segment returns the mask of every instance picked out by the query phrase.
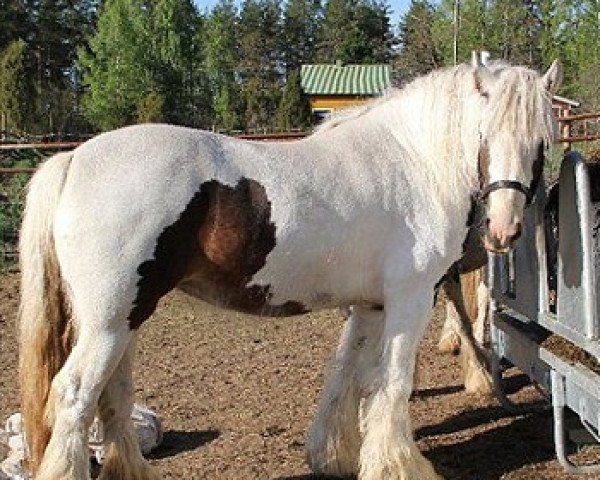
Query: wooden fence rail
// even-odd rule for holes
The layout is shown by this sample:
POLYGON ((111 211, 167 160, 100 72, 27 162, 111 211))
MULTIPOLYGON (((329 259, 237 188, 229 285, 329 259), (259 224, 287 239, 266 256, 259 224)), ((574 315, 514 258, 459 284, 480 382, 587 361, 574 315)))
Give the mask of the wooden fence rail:
POLYGON ((600 113, 587 113, 564 116, 557 119, 559 124, 560 132, 560 138, 557 139, 557 143, 562 143, 566 150, 570 150, 573 143, 595 141, 600 140, 600 113))

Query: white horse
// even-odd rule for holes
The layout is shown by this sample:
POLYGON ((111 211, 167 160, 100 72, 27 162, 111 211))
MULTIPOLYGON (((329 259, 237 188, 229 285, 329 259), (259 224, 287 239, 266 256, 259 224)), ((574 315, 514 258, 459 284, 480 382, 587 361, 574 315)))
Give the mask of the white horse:
POLYGON ((160 297, 175 287, 223 307, 268 315, 290 315, 313 309, 354 304, 308 443, 309 463, 315 472, 337 475, 357 474, 360 480, 427 480, 440 478, 419 451, 412 437, 408 406, 411 392, 416 350, 428 322, 436 282, 460 256, 473 194, 487 199, 488 224, 487 247, 506 251, 518 235, 539 144, 552 141, 554 130, 549 92, 559 83, 560 67, 556 62, 544 76, 523 67, 508 67, 492 72, 476 62, 433 73, 343 119, 337 119, 303 141, 275 144, 248 142, 174 126, 149 125, 130 127, 97 136, 71 153, 57 155, 44 164, 30 183, 21 237, 22 299, 20 315, 20 366, 25 427, 30 450, 30 468, 37 480, 88 480, 87 430, 96 412, 103 422, 108 451, 100 479, 146 480, 158 478, 140 454, 131 422, 133 343, 138 329, 152 313, 160 297))

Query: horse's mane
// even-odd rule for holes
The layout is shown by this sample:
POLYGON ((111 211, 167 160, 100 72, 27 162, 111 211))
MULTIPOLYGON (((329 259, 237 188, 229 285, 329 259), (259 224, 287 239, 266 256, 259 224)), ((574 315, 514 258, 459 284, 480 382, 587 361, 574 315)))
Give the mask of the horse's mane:
POLYGON ((495 87, 497 94, 495 95, 496 101, 492 106, 483 126, 483 133, 497 131, 503 128, 508 129, 514 134, 526 138, 541 138, 548 147, 552 144, 555 134, 555 124, 551 108, 551 93, 541 86, 539 74, 533 70, 522 66, 511 66, 502 62, 498 67, 493 66, 489 69, 499 80, 495 87))
POLYGON ((361 105, 340 109, 330 114, 328 118, 314 129, 314 133, 317 133, 330 130, 349 120, 355 119, 365 114, 386 101, 398 91, 396 88, 390 88, 385 91, 382 96, 368 101, 361 105))
MULTIPOLYGON (((501 128, 508 128, 524 137, 544 139, 546 145, 550 145, 555 134, 552 113, 547 107, 549 93, 533 84, 539 80, 539 74, 533 70, 520 66, 513 66, 504 60, 495 60, 487 63, 486 67, 501 83, 495 87, 502 93, 495 96, 495 101, 484 131, 496 131, 501 128), (503 122, 509 122, 508 126, 503 122)), ((459 92, 473 85, 473 80, 465 78, 474 76, 475 69, 468 63, 433 71, 426 75, 413 80, 401 88, 391 88, 385 91, 383 95, 360 106, 347 108, 333 113, 329 118, 315 129, 315 133, 327 131, 347 122, 358 118, 397 97, 414 90, 428 87, 434 89, 434 93, 440 91, 447 95, 451 93, 458 99, 465 96, 459 92), (439 88, 443 84, 448 88, 439 88)))

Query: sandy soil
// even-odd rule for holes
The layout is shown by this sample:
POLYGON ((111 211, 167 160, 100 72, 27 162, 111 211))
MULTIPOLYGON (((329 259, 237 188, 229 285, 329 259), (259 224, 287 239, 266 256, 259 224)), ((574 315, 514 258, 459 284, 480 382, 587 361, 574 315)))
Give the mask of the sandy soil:
MULTIPOLYGON (((179 293, 172 293, 164 299, 154 317, 142 327, 136 369, 138 399, 161 413, 166 433, 163 444, 150 457, 164 479, 268 480, 312 480, 304 458, 305 435, 323 384, 325 367, 334 349, 343 322, 337 312, 327 312, 289 319, 264 319, 217 310, 179 293)), ((539 408, 540 395, 519 376, 511 377, 509 387, 518 401, 533 406, 527 414, 513 415, 502 409, 496 400, 476 398, 463 393, 458 360, 436 353, 435 344, 440 322, 439 308, 420 352, 418 383, 411 403, 414 431, 420 447, 446 479, 479 480, 507 479, 534 480, 564 480, 577 478, 565 474, 554 458, 551 412, 539 408)), ((17 277, 11 274, 0 277, 0 421, 18 408, 14 326, 18 298, 17 277)), ((576 454, 579 461, 600 460, 600 447, 589 447, 576 454)))

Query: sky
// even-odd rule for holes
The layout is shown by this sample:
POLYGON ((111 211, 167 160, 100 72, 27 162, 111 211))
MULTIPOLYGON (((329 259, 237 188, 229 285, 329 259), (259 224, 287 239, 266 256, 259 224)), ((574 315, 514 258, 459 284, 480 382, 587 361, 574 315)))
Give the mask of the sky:
MULTIPOLYGON (((393 28, 396 28, 398 24, 401 15, 405 13, 409 6, 411 0, 387 0, 390 6, 392 11, 391 19, 393 28)), ((206 7, 210 8, 217 3, 217 0, 194 0, 194 3, 198 6, 200 10, 204 10, 206 7)), ((236 3, 240 3, 240 0, 236 3)))

